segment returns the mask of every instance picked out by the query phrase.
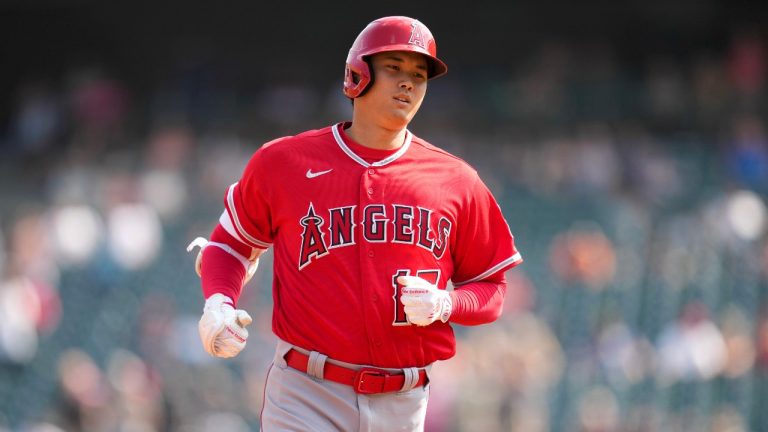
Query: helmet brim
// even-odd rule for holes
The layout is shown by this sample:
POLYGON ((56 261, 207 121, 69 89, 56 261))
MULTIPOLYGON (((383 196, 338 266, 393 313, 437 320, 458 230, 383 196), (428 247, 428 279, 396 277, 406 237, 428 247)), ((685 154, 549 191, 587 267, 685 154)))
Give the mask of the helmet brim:
POLYGON ((447 65, 439 59, 433 56, 426 50, 411 44, 394 44, 392 45, 381 46, 358 54, 360 59, 364 61, 369 57, 382 52, 401 51, 412 52, 420 54, 426 57, 428 64, 428 79, 431 79, 439 77, 447 73, 447 65))

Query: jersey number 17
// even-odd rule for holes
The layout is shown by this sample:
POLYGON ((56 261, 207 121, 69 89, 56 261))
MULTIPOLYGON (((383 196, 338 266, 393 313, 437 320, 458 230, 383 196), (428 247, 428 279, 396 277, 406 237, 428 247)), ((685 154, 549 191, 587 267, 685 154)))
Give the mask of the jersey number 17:
MULTIPOLYGON (((392 325, 395 326, 399 326, 410 325, 404 311, 404 306, 400 300, 402 293, 402 285, 397 282, 397 279, 401 276, 409 276, 412 271, 401 269, 394 274, 392 278, 392 285, 394 289, 394 293, 393 297, 394 301, 394 319, 392 325)), ((436 269, 431 270, 418 270, 415 275, 436 286, 439 282, 440 270, 436 269)))

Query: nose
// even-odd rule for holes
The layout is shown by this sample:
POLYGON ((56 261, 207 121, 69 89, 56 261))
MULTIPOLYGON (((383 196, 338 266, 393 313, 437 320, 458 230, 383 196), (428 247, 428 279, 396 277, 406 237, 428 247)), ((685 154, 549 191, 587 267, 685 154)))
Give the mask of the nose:
POLYGON ((411 91, 413 88, 413 83, 410 79, 406 78, 404 78, 400 83, 400 87, 409 91, 411 91))

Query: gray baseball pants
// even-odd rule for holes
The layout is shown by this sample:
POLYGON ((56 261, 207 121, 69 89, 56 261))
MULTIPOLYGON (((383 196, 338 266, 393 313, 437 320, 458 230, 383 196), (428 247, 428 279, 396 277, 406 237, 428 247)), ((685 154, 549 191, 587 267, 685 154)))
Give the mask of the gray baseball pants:
MULTIPOLYGON (((337 431, 350 432, 364 432, 423 431, 429 392, 429 386, 410 388, 403 391, 368 395, 356 393, 351 386, 317 378, 289 367, 284 358, 293 345, 279 339, 273 364, 266 379, 264 403, 261 418, 262 431, 267 432, 289 431, 302 432, 333 432, 337 431)), ((339 362, 334 363, 355 368, 363 367, 339 362)), ((323 364, 313 366, 322 369, 323 364)))

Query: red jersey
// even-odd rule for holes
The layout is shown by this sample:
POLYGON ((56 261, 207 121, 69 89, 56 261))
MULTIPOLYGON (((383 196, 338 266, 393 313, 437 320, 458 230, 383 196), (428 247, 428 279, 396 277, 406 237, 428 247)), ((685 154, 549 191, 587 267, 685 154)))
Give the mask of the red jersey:
POLYGON ((226 214, 240 239, 254 248, 274 247, 273 330, 279 338, 306 349, 318 351, 340 361, 384 367, 415 367, 450 358, 455 354, 455 337, 449 324, 438 321, 424 328, 408 324, 399 297, 398 275, 417 275, 444 289, 450 280, 456 287, 490 277, 522 262, 498 204, 473 168, 462 160, 408 133, 402 146, 396 152, 371 149, 352 142, 344 133, 345 123, 268 142, 253 154, 239 182, 229 187, 225 199, 226 214))

